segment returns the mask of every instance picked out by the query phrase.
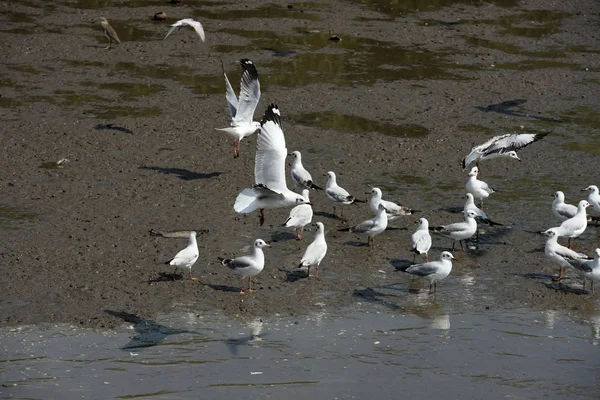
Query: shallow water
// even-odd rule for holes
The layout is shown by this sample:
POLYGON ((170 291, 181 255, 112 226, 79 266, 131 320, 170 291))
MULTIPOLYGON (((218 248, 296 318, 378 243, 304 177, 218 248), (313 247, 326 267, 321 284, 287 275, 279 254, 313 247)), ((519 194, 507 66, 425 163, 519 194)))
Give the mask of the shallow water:
POLYGON ((28 327, 1 331, 0 339, 3 350, 0 368, 3 377, 2 398, 144 398, 167 399, 190 398, 273 398, 318 396, 322 398, 362 398, 376 392, 380 398, 396 398, 400 389, 404 395, 417 395, 423 398, 480 398, 596 398, 598 381, 600 330, 600 312, 587 315, 565 314, 554 311, 535 312, 527 309, 466 311, 450 309, 443 301, 433 301, 423 293, 411 296, 412 306, 409 312, 392 311, 384 305, 359 303, 342 316, 318 311, 319 304, 312 315, 297 317, 276 317, 269 320, 257 318, 241 321, 212 314, 183 313, 159 317, 158 321, 145 320, 123 313, 123 318, 133 321, 116 331, 87 330, 70 326, 28 327))

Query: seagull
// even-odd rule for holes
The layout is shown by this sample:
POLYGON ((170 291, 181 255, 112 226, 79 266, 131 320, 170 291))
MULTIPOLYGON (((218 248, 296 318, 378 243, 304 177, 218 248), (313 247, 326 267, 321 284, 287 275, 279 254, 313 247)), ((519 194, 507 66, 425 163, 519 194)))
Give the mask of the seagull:
POLYGON ((301 159, 301 154, 299 151, 295 151, 289 154, 293 158, 291 169, 291 176, 294 183, 297 187, 301 187, 311 189, 322 190, 322 188, 314 184, 311 175, 303 166, 301 159))
POLYGON ((107 38, 109 42, 108 46, 104 49, 110 50, 112 41, 114 41, 119 44, 121 43, 121 42, 116 32, 113 28, 109 23, 105 17, 101 17, 100 20, 101 20, 101 24, 104 30, 104 33, 107 38))
POLYGON ((408 207, 399 205, 390 201, 382 200, 382 192, 378 187, 373 187, 371 191, 364 194, 372 194, 372 197, 369 203, 370 209, 374 216, 378 213, 378 208, 379 204, 383 204, 387 212, 387 216, 389 221, 394 220, 402 216, 411 215, 418 210, 413 210, 408 207))
POLYGON ((457 261, 457 260, 450 251, 445 251, 441 253, 440 260, 436 261, 428 262, 421 264, 416 264, 403 269, 403 272, 412 274, 429 281, 430 283, 429 294, 436 294, 437 290, 437 281, 444 279, 449 275, 452 269, 452 260, 457 261))
POLYGON ((196 32, 199 36, 202 41, 205 42, 205 35, 204 30, 201 23, 195 20, 190 18, 186 18, 178 21, 171 25, 164 38, 162 39, 164 40, 173 32, 177 29, 178 30, 187 25, 193 27, 196 32))
POLYGON ((437 233, 447 237, 453 239, 452 251, 454 251, 456 241, 459 241, 461 245, 461 249, 464 249, 461 241, 471 238, 477 232, 477 223, 474 218, 478 215, 472 210, 468 210, 465 214, 465 222, 457 222, 449 225, 434 227, 429 229, 437 233))
POLYGON ((463 210, 463 214, 470 210, 474 211, 477 215, 477 216, 481 217, 482 221, 492 226, 498 225, 501 226, 502 224, 492 221, 487 217, 486 213, 475 205, 473 195, 470 193, 466 193, 466 201, 463 210))
POLYGON ((340 231, 347 231, 367 235, 368 239, 367 245, 369 246, 374 245, 374 236, 379 234, 383 232, 387 227, 388 221, 387 214, 387 210, 381 203, 378 207, 378 212, 376 216, 368 220, 362 222, 352 227, 340 229, 340 231))
POLYGON ((259 101, 261 93, 257 70, 253 62, 248 59, 241 59, 240 63, 242 70, 242 74, 239 99, 237 98, 224 70, 223 73, 225 78, 226 92, 226 98, 231 118, 230 127, 224 128, 216 128, 217 130, 224 131, 235 139, 234 144, 234 158, 239 157, 240 149, 240 143, 243 138, 251 135, 261 127, 260 123, 253 120, 254 113, 259 101))
POLYGON ((544 253, 546 258, 560 267, 559 276, 554 280, 560 281, 564 275, 566 267, 572 267, 568 260, 588 259, 587 255, 580 253, 578 253, 570 249, 559 244, 557 240, 559 235, 558 232, 558 228, 554 227, 540 233, 547 237, 544 253))
POLYGON ((570 218, 574 217, 577 211, 577 207, 573 205, 564 202, 565 197, 563 191, 556 191, 553 196, 555 198, 552 204, 552 210, 555 216, 562 221, 564 221, 570 218))
POLYGON ((287 153, 284 136, 281 126, 281 119, 280 110, 272 103, 266 110, 258 136, 255 160, 255 185, 251 188, 246 188, 237 196, 234 206, 234 210, 239 213, 249 213, 259 208, 260 226, 264 224, 264 208, 270 208, 289 207, 304 204, 313 205, 301 195, 293 192, 287 188, 285 177, 285 160, 287 153))
POLYGON ((416 230, 411 237, 411 251, 414 252, 413 259, 413 263, 414 265, 416 254, 425 254, 425 259, 428 263, 428 252, 432 244, 432 240, 429 231, 429 223, 427 219, 422 217, 418 219, 418 221, 414 222, 420 224, 416 230))
POLYGON ((484 143, 480 145, 473 147, 470 152, 462 161, 462 166, 465 170, 471 163, 476 162, 476 166, 480 167, 478 162, 488 159, 500 157, 507 157, 522 161, 515 152, 528 145, 545 137, 549 132, 535 134, 507 134, 496 136, 484 143))
POLYGON ((466 191, 474 196, 474 198, 480 199, 481 205, 481 209, 483 209, 483 199, 487 198, 490 194, 495 192, 495 190, 489 187, 487 183, 478 179, 478 175, 479 171, 478 167, 473 167, 468 175, 469 178, 466 184, 466 191))
POLYGON ((591 185, 586 188, 581 190, 583 191, 587 191, 589 192, 588 196, 587 201, 592 205, 594 212, 600 214, 600 196, 598 187, 595 185, 591 185))
POLYGON ((587 221, 586 208, 592 204, 585 200, 581 200, 578 205, 576 214, 572 217, 562 222, 560 226, 557 229, 556 227, 558 236, 565 236, 569 237, 568 242, 568 248, 571 249, 571 239, 579 236, 586 230, 587 226, 587 221))
POLYGON ((327 244, 325 238, 324 224, 320 222, 314 224, 317 228, 313 242, 308 246, 302 258, 298 268, 308 267, 307 276, 310 276, 310 267, 315 265, 316 269, 316 274, 315 276, 318 280, 318 272, 320 264, 327 252, 327 244))
POLYGON ((313 214, 313 210, 310 204, 309 195, 309 189, 303 189, 302 195, 305 199, 306 203, 298 205, 291 209, 289 216, 286 220, 282 225, 282 226, 295 228, 296 234, 296 239, 301 240, 304 226, 309 224, 312 220, 313 214))
POLYGON ((591 293, 594 294, 594 281, 600 281, 600 248, 596 248, 594 252, 594 260, 572 259, 567 260, 575 269, 579 274, 583 276, 584 280, 583 285, 585 291, 585 280, 586 278, 591 280, 591 293))
MULTIPOLYGON (((256 239, 254 243, 252 255, 244 256, 233 259, 226 259, 219 257, 221 264, 230 268, 234 274, 240 275, 242 282, 245 277, 248 277, 248 292, 255 292, 251 288, 251 281, 252 277, 260 273, 264 267, 264 254, 262 249, 266 247, 270 248, 271 246, 261 239, 256 239)), ((244 290, 242 289, 239 294, 245 294, 244 290)))
POLYGON ((189 276, 190 280, 196 280, 197 278, 193 277, 191 269, 194 264, 197 260, 199 256, 199 252, 197 243, 196 238, 197 233, 194 231, 189 232, 189 239, 187 247, 180 251, 170 260, 164 263, 176 267, 173 273, 174 275, 178 268, 185 269, 189 269, 189 276))
POLYGON ((334 204, 333 207, 333 211, 334 217, 336 212, 336 204, 342 204, 340 216, 343 217, 343 205, 354 204, 358 202, 365 202, 361 200, 357 200, 354 196, 352 196, 343 188, 337 185, 335 172, 330 171, 326 174, 328 178, 325 191, 327 198, 331 200, 334 204))

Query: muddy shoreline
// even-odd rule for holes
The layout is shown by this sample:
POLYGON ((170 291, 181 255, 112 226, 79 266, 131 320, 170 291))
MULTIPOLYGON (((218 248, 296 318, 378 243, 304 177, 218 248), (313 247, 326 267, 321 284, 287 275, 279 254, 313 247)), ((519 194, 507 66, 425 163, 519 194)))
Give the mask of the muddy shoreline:
MULTIPOLYGON (((226 314, 300 315, 316 307, 339 308, 363 301, 391 302, 401 310, 407 307, 411 280, 393 268, 413 257, 408 251, 414 221, 422 214, 434 225, 460 220, 466 177, 459 164, 470 148, 496 134, 515 131, 534 132, 553 130, 547 138, 521 151, 522 163, 494 159, 484 164, 483 179, 499 189, 485 210, 505 226, 495 229, 482 226, 477 249, 455 253, 460 263, 437 295, 457 310, 465 306, 453 293, 465 276, 476 277, 477 307, 594 309, 599 300, 583 291, 575 274, 559 286, 549 279, 555 270, 543 260, 544 237, 531 233, 557 225, 550 209, 553 191, 562 190, 571 204, 583 198, 580 189, 598 182, 597 103, 600 49, 597 44, 598 7, 593 0, 558 4, 534 1, 453 2, 423 10, 381 9, 357 2, 296 3, 272 5, 248 1, 244 5, 201 2, 195 6, 155 4, 137 7, 106 7, 105 2, 23 2, 0 5, 5 22, 0 34, 6 49, 1 55, 0 128, 2 135, 0 222, 0 326, 63 322, 95 327, 111 327, 121 323, 114 312, 126 312, 146 318, 174 309, 219 310, 226 314), (256 62, 263 94, 255 116, 258 120, 270 102, 281 107, 288 150, 300 150, 318 185, 325 185, 325 172, 335 170, 340 184, 363 199, 371 184, 381 187, 385 198, 422 210, 420 214, 397 221, 390 230, 377 237, 375 249, 365 247, 366 240, 337 229, 370 217, 366 205, 346 208, 347 222, 334 218, 324 193, 312 193, 316 221, 324 222, 330 249, 320 271, 320 280, 298 279, 291 273, 313 236, 309 231, 301 242, 294 240, 293 231, 281 227, 288 210, 266 210, 266 225, 259 227, 257 214, 238 215, 232 209, 236 194, 253 183, 255 136, 242 141, 241 158, 232 159, 232 141, 213 129, 228 124, 220 60, 236 90, 240 82, 237 61, 244 56, 256 62), (240 297, 238 279, 218 264, 217 257, 242 256, 257 237, 272 242, 265 269, 256 280, 257 293, 240 297), (187 240, 150 235, 151 231, 198 230, 200 257, 193 270, 199 280, 175 279, 163 263, 184 247, 187 240), (203 43, 188 29, 161 41, 168 25, 149 20, 158 11, 167 11, 171 20, 192 16, 203 22, 207 40, 203 43), (99 18, 107 17, 124 42, 107 52, 99 18), (334 33, 343 39, 336 43, 328 39, 334 33)), ((574 245, 589 254, 600 244, 597 226, 591 226, 574 245)), ((452 244, 447 239, 435 237, 432 259, 452 244)))

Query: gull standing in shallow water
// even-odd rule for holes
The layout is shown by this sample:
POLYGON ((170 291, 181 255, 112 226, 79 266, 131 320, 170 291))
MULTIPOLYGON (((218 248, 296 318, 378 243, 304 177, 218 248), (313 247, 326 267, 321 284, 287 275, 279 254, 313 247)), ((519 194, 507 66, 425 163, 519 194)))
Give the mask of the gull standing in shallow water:
POLYGON ((472 210, 470 210, 465 213, 465 222, 459 222, 448 225, 435 227, 430 229, 437 233, 447 237, 453 240, 452 251, 454 251, 456 241, 460 241, 461 249, 465 250, 461 241, 471 238, 477 231, 477 223, 474 218, 478 215, 472 210))
POLYGON ((474 198, 480 199, 481 205, 481 209, 483 209, 483 199, 488 198, 490 194, 495 193, 494 189, 490 188, 487 183, 478 179, 479 168, 473 167, 468 175, 469 178, 466 184, 466 191, 474 196, 474 198))
POLYGON ((239 213, 249 213, 259 208, 260 226, 264 224, 264 208, 270 208, 290 207, 302 204, 313 205, 301 195, 293 192, 287 188, 285 176, 285 159, 288 153, 286 148, 284 135, 281 126, 280 110, 272 103, 266 110, 258 136, 255 160, 255 185, 251 188, 246 188, 237 196, 234 206, 234 210, 239 213))
POLYGON ((164 263, 176 267, 173 273, 174 275, 178 268, 184 269, 188 269, 189 275, 190 280, 197 280, 193 276, 191 271, 192 267, 197 260, 199 256, 199 252, 196 237, 197 233, 195 231, 191 231, 189 235, 189 239, 187 247, 177 253, 175 257, 164 263))
POLYGON ((422 217, 418 219, 418 221, 414 222, 419 224, 419 225, 415 233, 411 237, 411 251, 414 252, 413 259, 413 263, 414 265, 416 254, 425 254, 425 259, 428 263, 428 252, 431 247, 432 243, 432 239, 429 232, 429 223, 427 219, 422 217))
POLYGON ((484 143, 480 145, 473 147, 470 152, 462 161, 462 166, 465 170, 471 163, 475 162, 479 168, 479 162, 487 159, 502 157, 512 158, 521 161, 515 151, 523 148, 532 143, 541 139, 546 136, 549 132, 537 134, 507 134, 496 136, 484 143))
POLYGON ((547 238, 545 248, 544 250, 545 256, 548 260, 558 265, 560 268, 558 277, 553 280, 560 281, 564 275, 566 267, 572 267, 568 260, 588 259, 587 255, 580 253, 578 253, 570 249, 559 244, 557 240, 559 236, 557 232, 558 228, 552 228, 540 233, 545 235, 547 238))
POLYGON ((367 235, 368 239, 367 245, 369 246, 374 245, 374 236, 379 234, 383 232, 387 228, 388 220, 387 215, 387 211, 381 203, 378 207, 378 212, 376 216, 368 220, 362 222, 352 227, 340 229, 339 231, 347 231, 355 233, 367 235))
POLYGON ((301 154, 299 151, 295 151, 289 154, 293 158, 291 168, 291 177, 297 189, 298 187, 311 189, 322 190, 322 188, 314 184, 311 174, 305 169, 302 163, 301 158, 301 154))
POLYGON ((340 216, 343 218, 343 205, 354 204, 358 202, 363 202, 365 201, 358 200, 353 196, 352 196, 343 188, 337 185, 336 176, 333 171, 326 172, 328 179, 326 185, 326 196, 334 203, 333 208, 333 213, 335 217, 336 211, 336 204, 342 204, 340 216))
POLYGON ((594 281, 600 281, 600 248, 596 248, 594 252, 594 259, 585 261, 586 260, 578 259, 574 260, 570 259, 568 261, 574 268, 583 278, 583 288, 585 291, 585 280, 586 278, 591 280, 591 293, 594 294, 594 281))
POLYGON ((282 226, 295 228, 296 236, 297 241, 302 239, 302 233, 305 225, 308 225, 312 220, 313 216, 313 212, 312 207, 310 204, 309 195, 309 189, 303 189, 302 194, 305 199, 307 203, 298 205, 293 208, 290 212, 289 216, 286 220, 282 225, 282 226))
POLYGON ((373 187, 371 191, 365 194, 372 194, 371 200, 369 202, 369 206, 372 213, 374 215, 378 214, 378 208, 379 204, 383 204, 383 205, 387 211, 388 222, 394 220, 402 216, 411 215, 418 210, 413 210, 408 207, 399 205, 390 201, 382 200, 382 192, 378 187, 373 187))
MULTIPOLYGON (((272 247, 261 239, 258 239, 254 241, 253 251, 251 255, 239 257, 234 259, 226 259, 219 257, 221 264, 230 268, 234 274, 240 275, 242 283, 244 278, 248 277, 248 292, 254 292, 251 287, 251 283, 252 277, 259 274, 264 269, 264 254, 262 249, 266 247, 268 248, 272 247)), ((244 290, 242 289, 239 294, 245 294, 244 290)))
POLYGON ((226 98, 231 119, 230 127, 224 128, 216 128, 217 130, 224 131, 235 139, 234 144, 234 158, 239 157, 240 149, 240 143, 243 138, 251 135, 262 126, 259 122, 253 121, 254 113, 259 101, 261 93, 257 70, 253 62, 247 59, 241 59, 240 63, 242 71, 239 99, 236 95, 223 69, 226 87, 226 98))
POLYGON ((585 200, 581 200, 578 205, 576 214, 572 217, 562 222, 560 226, 556 230, 558 236, 568 236, 568 248, 571 249, 571 239, 578 237, 586 230, 587 226, 587 219, 586 208, 590 206, 591 204, 585 200))
POLYGON ((327 244, 325 238, 324 224, 318 221, 315 225, 317 228, 313 242, 308 246, 302 258, 298 268, 308 267, 307 276, 310 276, 310 267, 314 265, 316 269, 316 273, 315 278, 318 278, 319 265, 327 253, 327 244))
POLYGON ((178 21, 171 25, 164 38, 162 39, 164 40, 173 32, 177 29, 178 31, 184 26, 191 26, 196 32, 202 41, 203 43, 205 40, 205 35, 203 27, 201 23, 190 18, 186 18, 188 19, 183 19, 178 21))
POLYGON ((436 294, 437 290, 437 281, 445 279, 451 272, 452 268, 452 260, 457 261, 457 259, 453 256, 451 252, 445 251, 441 253, 440 260, 436 261, 428 262, 421 264, 416 264, 403 269, 401 271, 415 275, 430 282, 429 294, 436 294))
POLYGON ((553 196, 555 198, 552 204, 552 210, 555 216, 562 221, 564 221, 570 218, 574 217, 577 212, 577 207, 573 205, 565 203, 565 197, 563 191, 556 191, 553 196))

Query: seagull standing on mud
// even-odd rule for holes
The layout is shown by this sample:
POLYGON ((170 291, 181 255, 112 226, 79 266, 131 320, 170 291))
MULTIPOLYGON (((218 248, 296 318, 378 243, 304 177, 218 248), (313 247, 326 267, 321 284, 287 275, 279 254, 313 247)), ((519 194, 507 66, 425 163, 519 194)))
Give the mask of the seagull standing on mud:
POLYGON ((555 216, 562 221, 564 221, 570 218, 574 217, 577 212, 577 207, 571 204, 565 203, 565 194, 561 191, 556 191, 553 196, 555 198, 552 204, 552 210, 555 216))
POLYGON ((191 26, 196 32, 202 41, 203 43, 205 40, 205 35, 203 27, 201 23, 192 19, 188 18, 184 19, 178 21, 171 25, 164 38, 162 39, 164 40, 172 33, 176 30, 180 30, 183 26, 191 26))
POLYGON ((441 253, 440 260, 413 265, 400 270, 415 275, 430 282, 429 294, 436 294, 437 290, 437 282, 446 278, 451 273, 452 267, 452 261, 458 261, 451 252, 445 251, 441 253))
POLYGON ((374 246, 374 236, 384 232, 387 227, 388 221, 387 215, 387 211, 383 205, 379 203, 378 212, 376 216, 368 220, 362 222, 352 227, 340 229, 339 231, 347 231, 355 233, 367 235, 368 240, 367 245, 370 246, 374 246))
POLYGON ((416 255, 425 254, 425 259, 428 263, 428 252, 430 249, 432 244, 432 240, 431 236, 429 232, 429 223, 427 219, 422 217, 418 221, 414 222, 419 224, 417 229, 411 237, 411 251, 414 252, 413 259, 413 264, 414 264, 416 255))
POLYGON ((304 227, 309 224, 312 220, 313 216, 313 210, 310 204, 309 193, 309 189, 305 189, 301 192, 307 203, 297 205, 291 210, 289 215, 285 222, 282 225, 282 226, 295 228, 296 236, 296 240, 301 240, 304 227))
MULTIPOLYGON (((262 249, 266 247, 270 248, 271 246, 261 239, 257 239, 254 243, 251 255, 239 257, 234 259, 226 259, 219 257, 221 264, 230 268, 234 274, 240 275, 242 283, 244 278, 248 277, 248 292, 250 293, 256 291, 251 289, 251 283, 252 277, 259 274, 264 269, 264 254, 262 249)), ((240 289, 240 294, 245 294, 244 290, 240 289)))
POLYGON ((474 218, 478 215, 472 210, 470 210, 465 213, 465 221, 461 222, 457 222, 449 225, 435 227, 429 229, 453 240, 452 251, 454 251, 456 241, 460 241, 461 249, 464 249, 462 241, 470 238, 477 232, 477 223, 474 218))
POLYGON ((571 242, 572 238, 578 237, 586 230, 587 226, 587 215, 586 210, 591 204, 585 200, 581 200, 578 205, 576 214, 572 217, 562 222, 558 228, 555 228, 558 236, 564 236, 568 237, 568 248, 571 249, 571 242))
POLYGON ((465 186, 467 192, 472 194, 474 198, 480 199, 481 208, 483 211, 483 199, 490 197, 488 196, 496 191, 489 187, 487 183, 478 179, 479 170, 477 167, 473 167, 468 175, 469 178, 465 186))
POLYGON ((336 176, 333 171, 330 171, 326 174, 328 178, 326 185, 326 190, 325 190, 327 198, 334 203, 333 207, 333 211, 334 217, 336 214, 336 204, 342 204, 340 216, 343 218, 343 205, 354 204, 358 202, 363 202, 365 201, 358 200, 353 196, 352 196, 343 188, 337 185, 336 176))
POLYGON ((178 268, 184 269, 188 269, 189 275, 190 280, 197 280, 192 274, 192 267, 197 260, 199 256, 199 252, 196 237, 197 233, 195 231, 191 231, 189 235, 189 239, 187 247, 177 253, 174 258, 173 258, 165 263, 175 267, 173 274, 174 275, 178 268))
POLYGON ((216 128, 217 130, 224 131, 235 139, 234 144, 234 158, 239 157, 240 151, 240 143, 242 139, 253 134, 261 127, 261 123, 253 120, 255 110, 260 99, 261 94, 258 73, 254 64, 248 59, 241 59, 240 63, 242 70, 242 74, 239 97, 237 97, 230 83, 224 70, 223 71, 226 88, 226 98, 231 119, 230 127, 224 128, 216 128))
POLYGON ((564 275, 567 267, 572 267, 568 260, 578 260, 580 259, 587 260, 588 256, 584 254, 576 252, 559 244, 557 240, 559 235, 558 232, 558 228, 552 228, 540 233, 546 236, 547 238, 544 251, 546 259, 558 265, 560 268, 558 277, 552 280, 560 281, 564 275))
POLYGON ((473 147, 470 152, 462 161, 462 166, 465 170, 471 163, 476 162, 476 166, 479 167, 479 163, 484 160, 500 157, 512 158, 521 161, 516 152, 516 151, 528 145, 545 137, 549 132, 537 134, 507 134, 496 136, 484 143, 480 145, 473 147))
POLYGON ((591 293, 594 294, 594 281, 600 281, 600 248, 596 248, 594 252, 594 260, 587 260, 579 259, 573 260, 571 259, 567 260, 574 268, 583 278, 583 288, 585 291, 585 280, 586 278, 591 280, 591 293))
POLYGON ((390 201, 382 200, 382 190, 374 186, 371 191, 365 194, 371 194, 372 196, 369 202, 369 206, 372 213, 375 216, 378 212, 378 208, 379 204, 383 204, 383 205, 387 211, 388 222, 394 220, 402 216, 411 215, 418 210, 413 210, 408 207, 402 206, 390 201))
POLYGON ((314 265, 316 269, 315 278, 318 278, 319 265, 327 253, 327 244, 325 238, 324 224, 320 222, 314 224, 317 228, 313 242, 308 246, 302 258, 298 268, 308 267, 307 276, 310 276, 310 267, 314 265))
POLYGON ((302 163, 301 157, 301 153, 298 151, 294 151, 289 155, 293 158, 291 168, 291 176, 294 183, 296 187, 308 188, 309 189, 322 190, 322 188, 314 184, 311 174, 305 169, 302 163))
POLYGON ((104 48, 110 51, 112 41, 114 41, 119 44, 121 43, 121 42, 116 32, 113 28, 109 23, 105 17, 101 17, 100 20, 101 20, 101 24, 104 30, 104 33, 107 38, 109 42, 108 46, 104 48))
POLYGON ((284 135, 281 126, 281 119, 280 110, 272 103, 267 109, 263 118, 258 136, 255 160, 255 185, 251 188, 246 188, 237 196, 234 206, 234 210, 239 213, 249 213, 259 208, 260 226, 264 224, 264 208, 271 208, 290 207, 302 204, 313 205, 301 195, 291 191, 287 187, 285 175, 285 161, 287 152, 284 135))

